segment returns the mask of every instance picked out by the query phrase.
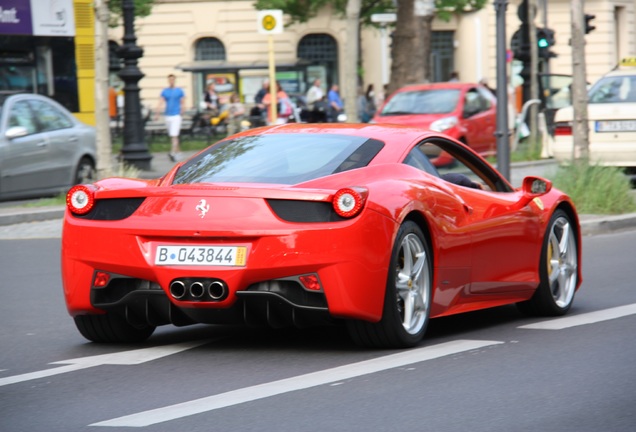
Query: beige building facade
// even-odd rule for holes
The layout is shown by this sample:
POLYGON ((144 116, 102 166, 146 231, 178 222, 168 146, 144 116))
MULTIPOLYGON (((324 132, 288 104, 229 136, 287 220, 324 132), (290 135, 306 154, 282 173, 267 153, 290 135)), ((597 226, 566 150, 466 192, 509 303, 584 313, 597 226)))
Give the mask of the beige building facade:
MULTIPOLYGON (((150 107, 156 106, 160 92, 167 85, 166 76, 171 73, 177 75, 177 84, 185 89, 188 107, 195 108, 200 104, 206 83, 212 80, 226 86, 226 90, 237 91, 249 104, 268 73, 268 36, 258 33, 257 13, 251 1, 157 0, 150 16, 136 21, 137 44, 145 50, 138 64, 145 76, 140 82, 142 102, 150 107)), ((346 34, 345 20, 326 8, 315 18, 306 23, 288 25, 282 34, 272 36, 278 76, 292 92, 304 93, 313 77, 323 78, 323 87, 332 82, 340 83, 343 95, 346 34), (312 56, 309 62, 303 61, 301 57, 312 56)), ((461 81, 477 81, 486 77, 494 87, 496 80, 496 12, 492 1, 480 11, 459 15, 447 22, 436 19, 433 25, 432 80, 445 80, 452 70, 458 71, 461 81)), ((587 0, 585 4, 585 12, 596 16, 592 23, 597 28, 586 36, 586 54, 588 81, 593 82, 616 65, 620 58, 636 55, 636 0, 587 0)), ((549 69, 552 74, 572 74, 570 38, 571 28, 571 2, 567 0, 536 0, 539 10, 535 20, 537 27, 546 26, 555 30, 556 45, 551 49, 559 56, 550 60, 549 69)), ((378 91, 390 78, 390 29, 362 28, 360 43, 364 86, 372 83, 378 91)), ((506 10, 506 26, 508 50, 511 36, 520 26, 517 11, 520 1, 511 0, 506 10)), ((508 75, 514 85, 518 85, 519 65, 512 61, 508 65, 508 75)), ((110 35, 111 40, 121 43, 121 29, 114 29, 110 35)))

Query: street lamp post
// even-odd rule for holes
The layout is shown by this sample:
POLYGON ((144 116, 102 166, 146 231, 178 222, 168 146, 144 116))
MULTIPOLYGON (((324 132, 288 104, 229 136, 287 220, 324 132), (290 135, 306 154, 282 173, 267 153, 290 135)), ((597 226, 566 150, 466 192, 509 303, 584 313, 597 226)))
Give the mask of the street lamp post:
POLYGON ((142 116, 138 82, 145 76, 138 67, 138 60, 143 54, 143 49, 136 45, 136 38, 134 30, 134 0, 122 0, 122 6, 124 26, 123 44, 120 51, 124 66, 119 75, 124 83, 124 104, 123 146, 121 152, 123 161, 141 170, 150 170, 151 161, 152 157, 144 140, 144 126, 142 116))
POLYGON ((497 147, 497 168, 506 179, 510 180, 510 151, 509 142, 508 113, 507 109, 508 103, 508 83, 506 65, 506 11, 509 0, 495 0, 494 4, 496 12, 496 60, 497 66, 496 96, 497 100, 496 111, 496 132, 495 132, 497 147))

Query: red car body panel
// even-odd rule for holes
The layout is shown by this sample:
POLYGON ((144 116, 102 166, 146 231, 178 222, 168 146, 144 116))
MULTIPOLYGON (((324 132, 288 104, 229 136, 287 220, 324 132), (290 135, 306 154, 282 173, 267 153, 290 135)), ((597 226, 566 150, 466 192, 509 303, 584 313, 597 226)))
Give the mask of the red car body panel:
MULTIPOLYGON (((418 221, 430 235, 434 272, 431 318, 526 300, 532 296, 539 283, 539 258, 548 221, 558 206, 569 207, 578 228, 574 206, 566 195, 554 188, 536 200, 524 200, 522 189, 501 193, 456 186, 403 163, 404 157, 416 143, 439 135, 416 128, 380 125, 290 125, 242 132, 239 136, 296 133, 331 133, 376 138, 386 144, 367 167, 318 178, 296 185, 230 183, 172 185, 180 164, 159 180, 106 179, 96 183, 95 200, 139 197, 145 199, 130 216, 118 221, 79 218, 67 209, 64 219, 62 246, 62 277, 67 308, 71 316, 104 312, 92 304, 91 293, 95 271, 104 271, 156 284, 174 306, 180 309, 201 311, 230 309, 238 303, 237 293, 259 282, 317 273, 331 317, 377 321, 381 319, 391 252, 399 227, 407 218, 418 221), (277 216, 266 200, 289 200, 329 202, 339 188, 361 186, 369 191, 362 213, 350 219, 331 222, 289 222, 277 216), (157 245, 180 245, 185 244, 246 246, 245 267, 203 266, 161 266, 154 263, 157 245), (207 277, 211 275, 228 283, 228 297, 218 302, 179 301, 169 295, 169 283, 177 277, 207 277), (210 203, 210 211, 203 218, 194 210, 203 198, 210 203)), ((578 247, 582 242, 577 231, 578 247)))

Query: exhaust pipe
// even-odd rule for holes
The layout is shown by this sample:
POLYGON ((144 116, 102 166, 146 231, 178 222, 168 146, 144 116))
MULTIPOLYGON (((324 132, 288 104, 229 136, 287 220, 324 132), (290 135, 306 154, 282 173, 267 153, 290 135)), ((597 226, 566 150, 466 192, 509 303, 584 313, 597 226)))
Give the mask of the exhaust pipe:
POLYGON ((200 282, 194 282, 190 285, 189 292, 190 296, 197 299, 203 296, 205 290, 204 289, 204 285, 200 282))
POLYGON ((178 280, 174 280, 170 285, 170 293, 174 299, 179 299, 183 298, 186 293, 186 290, 185 285, 182 281, 178 280))
POLYGON ((214 300, 219 300, 225 296, 226 294, 226 287, 224 283, 220 281, 214 281, 209 285, 208 289, 208 293, 210 297, 214 300))

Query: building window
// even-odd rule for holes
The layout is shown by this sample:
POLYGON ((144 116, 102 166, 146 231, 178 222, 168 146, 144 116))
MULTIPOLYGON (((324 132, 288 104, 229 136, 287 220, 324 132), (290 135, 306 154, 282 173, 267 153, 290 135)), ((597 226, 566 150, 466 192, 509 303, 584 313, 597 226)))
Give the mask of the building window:
POLYGON ((298 46, 298 57, 310 61, 337 61, 337 44, 334 38, 326 34, 311 34, 302 38, 298 46))
POLYGON ((195 60, 226 60, 226 54, 225 49, 223 44, 220 40, 216 38, 211 37, 209 38, 204 38, 200 39, 196 42, 195 49, 195 60))
MULTIPOLYGON (((450 78, 451 71, 454 71, 454 47, 453 43, 454 37, 454 32, 450 31, 433 31, 431 35, 431 81, 435 82, 446 81, 450 78)), ((462 78, 460 75, 460 81, 462 78)))
POLYGON ((303 37, 298 44, 297 53, 298 58, 309 62, 315 66, 309 68, 308 73, 310 81, 314 78, 321 78, 323 81, 323 85, 335 83, 339 83, 338 74, 338 49, 336 40, 331 36, 327 34, 311 34, 303 37))

